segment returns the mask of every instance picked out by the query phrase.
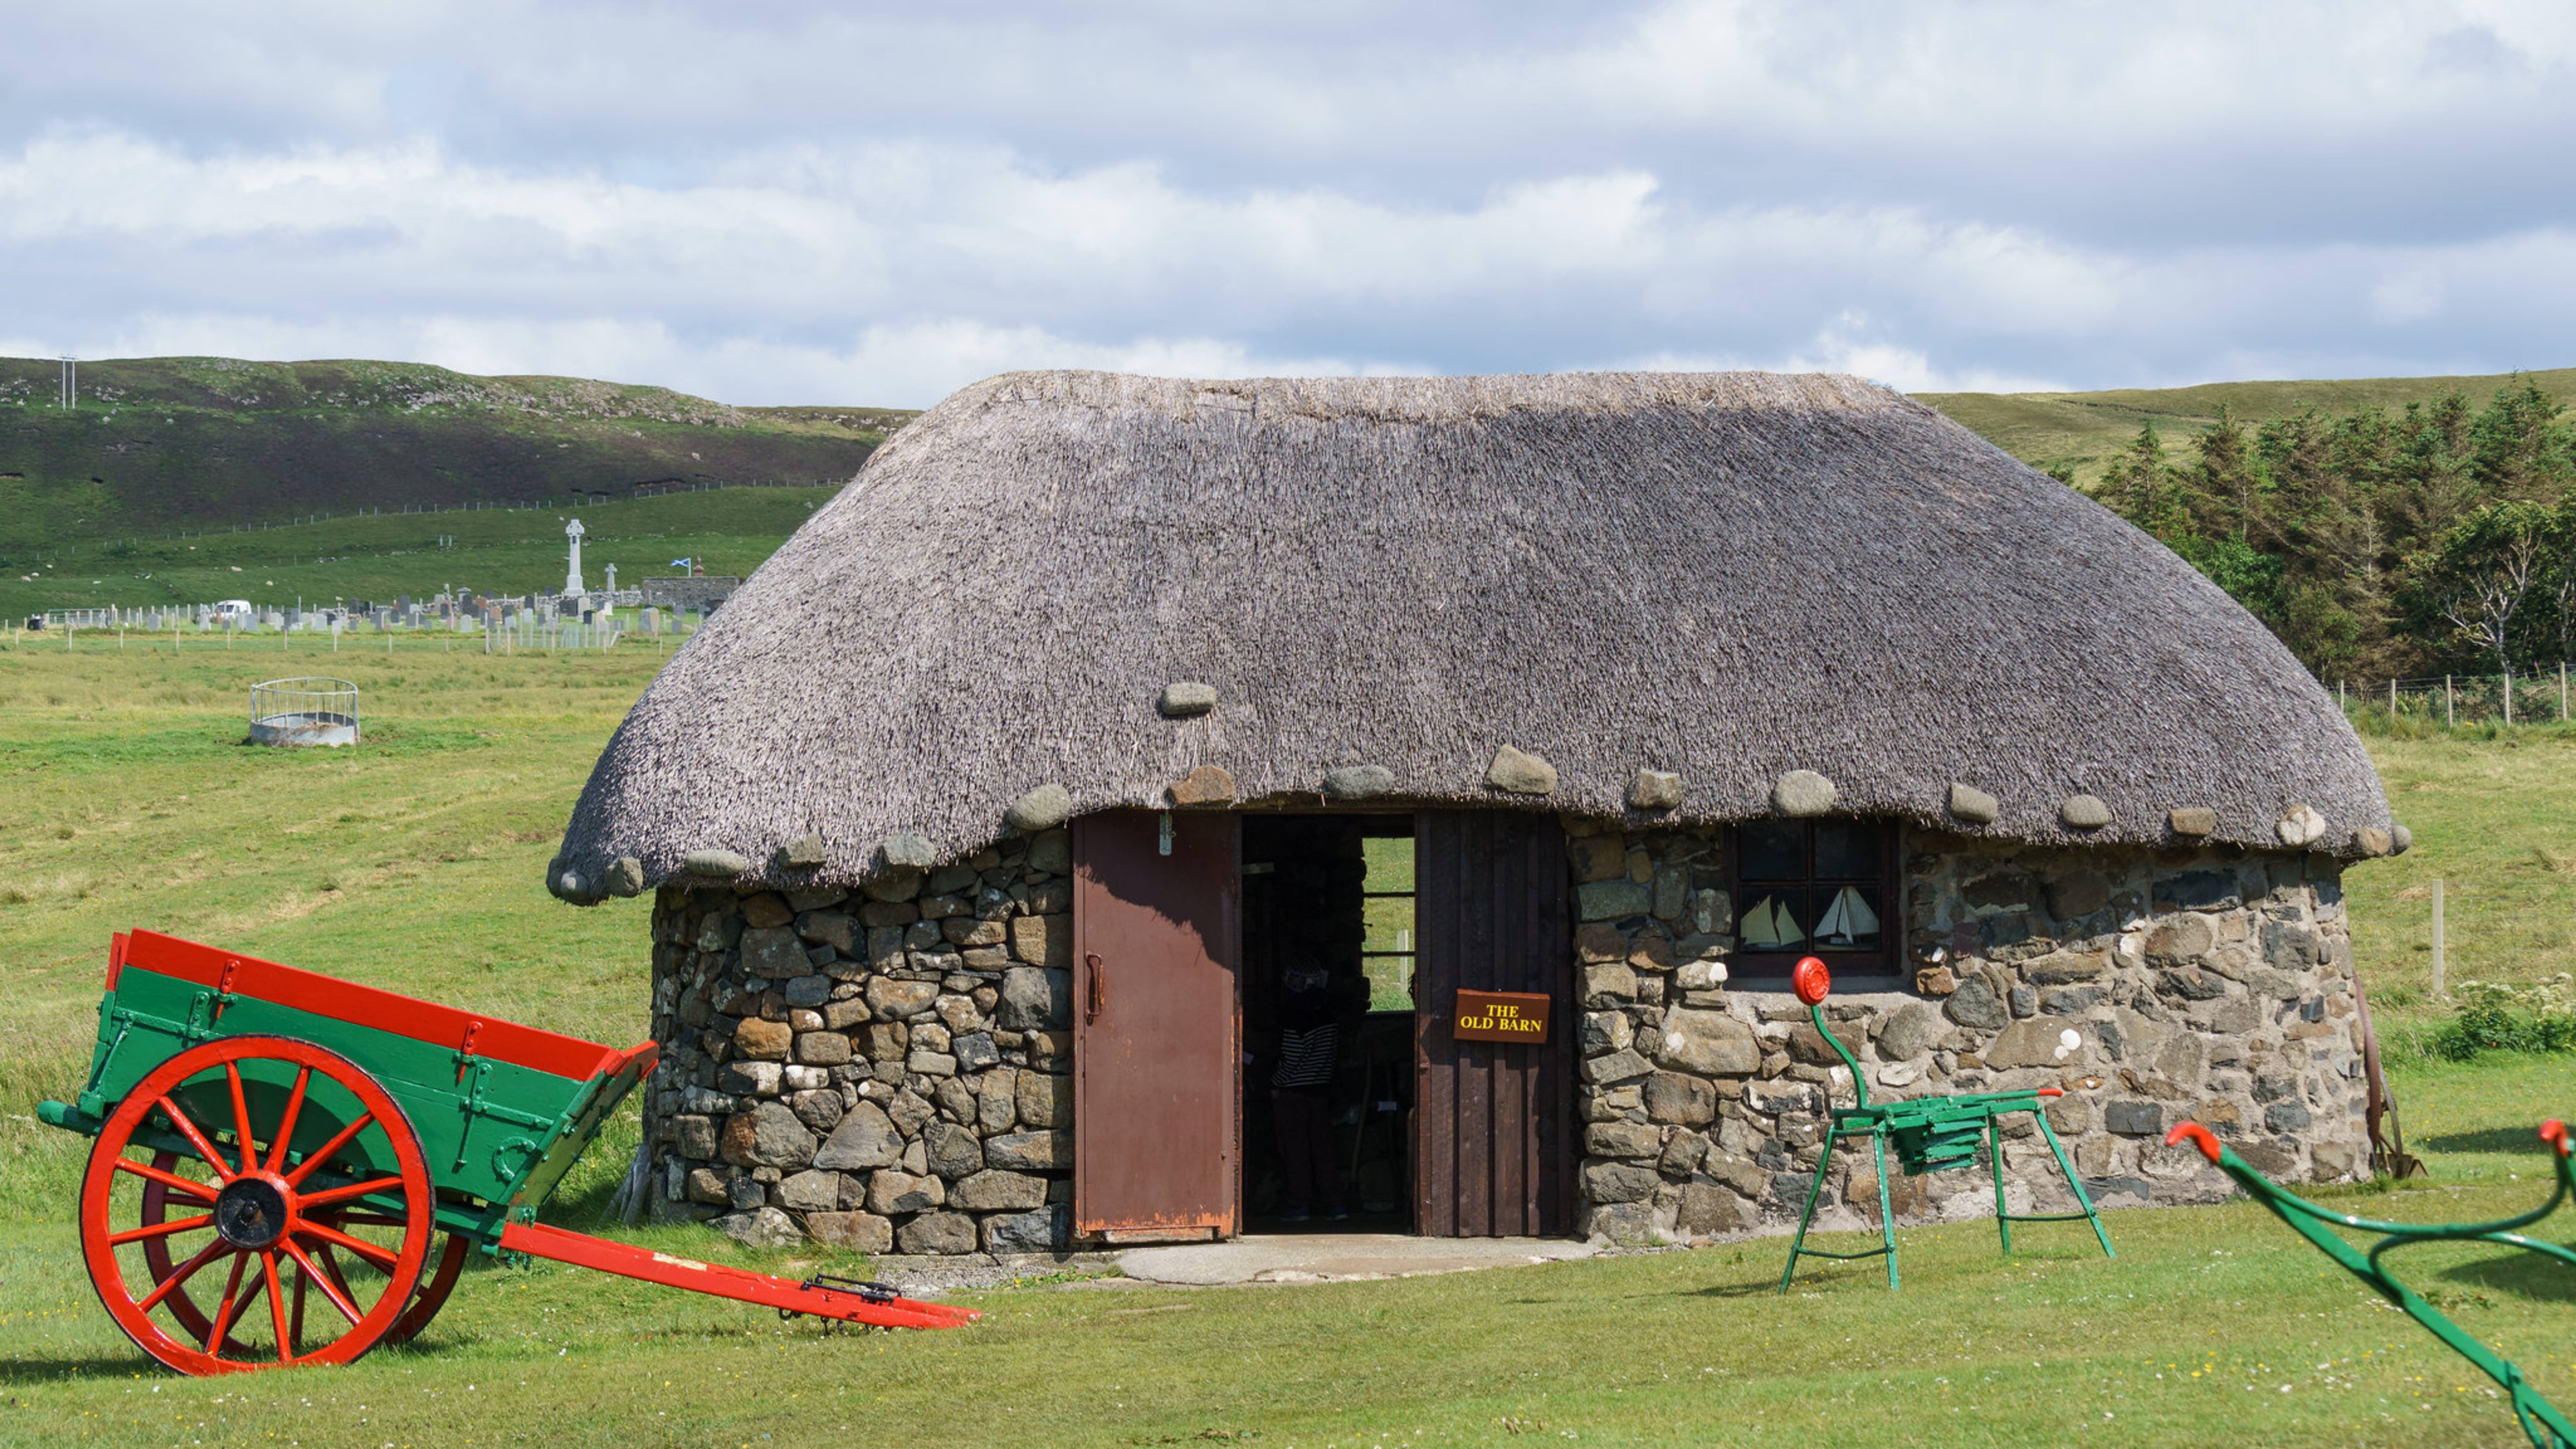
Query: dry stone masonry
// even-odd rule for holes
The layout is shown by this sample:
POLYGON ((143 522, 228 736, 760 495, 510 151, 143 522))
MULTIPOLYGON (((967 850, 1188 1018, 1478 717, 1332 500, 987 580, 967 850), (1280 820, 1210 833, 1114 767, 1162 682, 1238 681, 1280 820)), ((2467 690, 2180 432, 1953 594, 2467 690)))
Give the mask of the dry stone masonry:
POLYGON ((858 1251, 936 1254, 1052 1252, 1067 1243, 1072 1167, 1070 1032, 1071 877, 1066 831, 1016 836, 963 862, 930 868, 890 866, 861 888, 766 889, 710 883, 663 887, 654 908, 653 1033, 667 1051, 654 1076, 648 1120, 658 1215, 703 1220, 745 1242, 782 1243, 806 1237, 858 1251))
MULTIPOLYGON (((2206 848, 2021 848, 1918 832, 1906 848, 1905 978, 1840 982, 1826 1019, 1869 1075, 1873 1098, 2056 1085, 2067 1093, 2047 1110, 2097 1205, 2213 1201, 2229 1186, 2194 1150, 2164 1148, 2161 1134, 2187 1116, 2205 1123, 2259 1169, 2288 1182, 2350 1180, 2365 1171, 2361 1075, 2347 926, 2333 857, 2206 848)), ((1853 1101, 1849 1074, 1783 984, 1730 981, 1726 961, 1736 942, 1716 830, 1621 830, 1615 823, 1567 819, 1578 914, 1582 1230, 1620 1243, 1782 1231, 1793 1225, 1819 1158, 1828 1107, 1853 1101)), ((1976 1169, 1895 1180, 1889 1189, 1901 1222, 1990 1215, 1991 1175, 1982 1157, 1976 1169)), ((2035 1128, 2025 1118, 2005 1127, 2007 1194, 2018 1210, 2072 1210, 2035 1128)), ((1838 1155, 1820 1227, 1875 1225, 1877 1181, 1860 1152, 1838 1155)))

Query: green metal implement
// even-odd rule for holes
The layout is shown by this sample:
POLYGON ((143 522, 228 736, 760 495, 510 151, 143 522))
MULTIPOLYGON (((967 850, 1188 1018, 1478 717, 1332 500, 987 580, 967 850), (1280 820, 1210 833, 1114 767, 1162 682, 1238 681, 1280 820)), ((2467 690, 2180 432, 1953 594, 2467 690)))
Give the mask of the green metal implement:
POLYGON ((2576 1427, 2536 1391, 2515 1364, 2493 1352, 2393 1277, 2381 1259, 2393 1249, 2429 1242, 2482 1242, 2523 1249, 2576 1266, 2576 1250, 2525 1236, 2516 1231, 2551 1214, 2576 1191, 2576 1177, 2571 1177, 2569 1132, 2560 1120, 2544 1122, 2538 1133, 2550 1149, 2556 1185, 2546 1202, 2526 1213, 2485 1223, 2411 1224, 2374 1220, 2332 1211, 2283 1190, 2248 1165, 2197 1121, 2178 1124, 2165 1138, 2169 1146, 2188 1141, 2292 1229, 2490 1377, 2507 1395, 2518 1422, 2537 1449, 2576 1449, 2576 1427), (2330 1227, 2379 1236, 2364 1252, 2331 1231, 2330 1227))
POLYGON ((1828 1028, 1820 1008, 1830 991, 1830 975, 1822 960, 1809 956, 1798 963, 1792 979, 1797 994, 1808 1006, 1816 1031, 1853 1074, 1856 1106, 1831 1109, 1829 1129, 1778 1291, 1786 1294, 1802 1256, 1844 1261, 1883 1257, 1890 1291, 1900 1286, 1887 1163, 1891 1143, 1902 1169, 1909 1177, 1971 1164, 1982 1145, 1990 1152, 2002 1251, 2010 1253, 2012 1222, 2089 1221, 2106 1256, 2116 1256, 2097 1214, 2041 1108, 2041 1098, 2063 1095, 2059 1088, 1913 1098, 1872 1107, 1862 1067, 1828 1028), (1837 1142, 1846 1138, 1868 1138, 1875 1153, 1882 1246, 1853 1254, 1804 1247, 1837 1142), (2012 1112, 2030 1112, 2082 1211, 2056 1214, 2014 1214, 2006 1199, 2000 1118, 2012 1112))
POLYGON ((508 1259, 540 1257, 827 1319, 889 1327, 949 1327, 973 1320, 973 1311, 908 1300, 875 1285, 819 1278, 797 1283, 582 1235, 536 1221, 537 1210, 659 1055, 651 1042, 624 1051, 141 930, 115 937, 89 1075, 72 1101, 39 1104, 44 1123, 94 1137, 77 1213, 85 1262, 102 1305, 136 1344, 163 1363, 193 1375, 348 1362, 379 1344, 411 1338, 436 1315, 472 1251, 508 1259))

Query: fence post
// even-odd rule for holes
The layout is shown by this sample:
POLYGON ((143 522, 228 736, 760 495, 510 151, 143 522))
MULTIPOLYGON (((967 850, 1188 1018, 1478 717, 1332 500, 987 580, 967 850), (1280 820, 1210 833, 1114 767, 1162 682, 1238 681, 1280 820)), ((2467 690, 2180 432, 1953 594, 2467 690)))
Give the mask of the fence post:
POLYGON ((2568 719, 2568 672, 2566 663, 2562 661, 2559 671, 2560 695, 2559 720, 2563 723, 2568 719))
POLYGON ((2389 710, 2392 721, 2396 719, 2398 712, 2398 681, 2392 676, 2389 682, 2389 710))
POLYGON ((2338 706, 2340 712, 2348 712, 2345 681, 2338 679, 2338 706))
POLYGON ((2446 977, 2445 902, 2445 881, 2437 876, 2432 883, 2432 990, 2436 999, 2447 999, 2446 977))
POLYGON ((2444 679, 2445 701, 2445 717, 2446 727, 2455 727, 2455 706, 2453 676, 2446 674, 2444 679))

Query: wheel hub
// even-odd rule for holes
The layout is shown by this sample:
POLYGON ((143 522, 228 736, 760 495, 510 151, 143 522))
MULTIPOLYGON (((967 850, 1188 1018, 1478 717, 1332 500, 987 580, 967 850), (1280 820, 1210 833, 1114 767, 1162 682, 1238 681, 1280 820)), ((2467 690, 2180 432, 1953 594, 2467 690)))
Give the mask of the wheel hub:
POLYGON ((215 1225, 220 1236, 233 1247, 249 1250, 265 1250, 285 1233, 290 1215, 286 1195, 277 1185, 259 1178, 246 1176, 235 1179, 218 1192, 214 1209, 215 1225))

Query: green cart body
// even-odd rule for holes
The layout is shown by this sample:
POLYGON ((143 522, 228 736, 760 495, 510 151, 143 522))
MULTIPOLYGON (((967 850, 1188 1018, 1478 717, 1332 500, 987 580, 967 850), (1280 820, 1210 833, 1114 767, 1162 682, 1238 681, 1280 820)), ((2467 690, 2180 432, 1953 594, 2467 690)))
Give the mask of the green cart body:
POLYGON ((115 937, 88 1078, 71 1101, 39 1104, 42 1122, 96 1138, 81 1207, 84 1252, 103 1303, 136 1342, 165 1363, 196 1374, 350 1360, 374 1345, 415 1335, 442 1303, 469 1253, 540 1256, 800 1313, 888 1327, 947 1327, 973 1319, 972 1311, 904 1299, 874 1285, 822 1278, 800 1284, 594 1238, 536 1222, 537 1212, 616 1109, 658 1061, 654 1043, 620 1050, 143 930, 115 937), (250 1300, 265 1291, 274 1320, 275 1354, 247 1362, 235 1342, 250 1300), (353 1253, 385 1274, 377 1309, 362 1311, 337 1252, 353 1253), (350 1320, 348 1328, 304 1351, 308 1288, 350 1320), (232 1261, 232 1276, 211 1312, 184 1283, 208 1263, 232 1261), (120 1227, 117 1187, 127 1175, 144 1180, 138 1225, 120 1227), (348 1231, 354 1223, 400 1230, 397 1246, 367 1241, 348 1231), (167 1245, 192 1233, 214 1238, 182 1264, 167 1245), (191 1180, 175 1168, 200 1164, 212 1178, 191 1180), (130 1263, 138 1243, 147 1268, 130 1263))
MULTIPOLYGON (((72 1103, 42 1103, 42 1121, 95 1137, 108 1114, 144 1077, 180 1052, 220 1037, 271 1036, 312 1043, 345 1058, 368 1074, 402 1107, 436 1181, 438 1226, 493 1246, 514 1208, 529 1219, 659 1056, 651 1042, 624 1052, 148 932, 123 937, 99 1011, 99 1029, 87 1083, 72 1103)), ((312 1083, 290 1152, 318 1148, 361 1110, 354 1096, 336 1083, 312 1083)), ((253 1060, 240 1069, 254 1116, 263 1120, 282 1108, 296 1074, 292 1068, 253 1060)), ((226 1121, 231 1110, 224 1082, 198 1080, 174 1094, 196 1121, 226 1121)), ((349 1145, 347 1167, 373 1177, 395 1170, 381 1143, 362 1138, 349 1145)), ((191 1145, 167 1129, 149 1129, 137 1141, 183 1152, 191 1145)))

